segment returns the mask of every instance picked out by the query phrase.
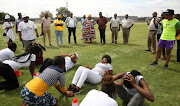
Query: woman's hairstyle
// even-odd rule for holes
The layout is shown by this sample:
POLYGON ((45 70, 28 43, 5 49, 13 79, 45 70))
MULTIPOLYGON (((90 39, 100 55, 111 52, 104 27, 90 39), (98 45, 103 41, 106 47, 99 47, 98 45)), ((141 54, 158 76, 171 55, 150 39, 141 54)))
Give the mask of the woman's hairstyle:
POLYGON ((109 97, 113 98, 113 96, 116 90, 116 87, 114 83, 107 85, 103 84, 101 90, 103 92, 109 95, 109 97))
POLYGON ((17 48, 17 47, 16 43, 13 43, 13 42, 9 44, 8 47, 10 49, 17 48))
POLYGON ((29 50, 23 54, 17 56, 12 58, 11 60, 21 63, 25 63, 31 58, 31 54, 35 54, 37 57, 39 52, 40 53, 41 52, 41 48, 39 46, 35 45, 34 45, 32 46, 31 46, 29 50), (25 56, 29 56, 26 60, 22 61, 19 61, 22 59, 27 57, 25 56))
POLYGON ((53 60, 53 65, 58 66, 60 66, 65 64, 65 60, 64 57, 60 56, 56 56, 53 60))
POLYGON ((38 71, 41 73, 49 66, 53 64, 53 59, 48 58, 46 59, 45 60, 41 66, 40 70, 38 71))
MULTIPOLYGON (((134 78, 138 75, 143 75, 141 73, 135 70, 133 70, 128 74, 131 74, 134 78)), ((130 83, 129 81, 125 80, 124 79, 124 83, 125 87, 129 88, 133 88, 133 87, 130 83)))
POLYGON ((102 58, 102 59, 105 58, 107 59, 108 63, 111 63, 111 57, 108 55, 104 55, 102 58))

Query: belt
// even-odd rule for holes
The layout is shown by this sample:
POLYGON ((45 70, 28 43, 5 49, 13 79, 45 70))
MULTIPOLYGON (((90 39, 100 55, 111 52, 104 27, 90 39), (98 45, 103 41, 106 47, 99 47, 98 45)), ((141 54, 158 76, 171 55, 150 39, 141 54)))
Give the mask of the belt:
POLYGON ((119 28, 117 27, 111 27, 114 28, 119 28))

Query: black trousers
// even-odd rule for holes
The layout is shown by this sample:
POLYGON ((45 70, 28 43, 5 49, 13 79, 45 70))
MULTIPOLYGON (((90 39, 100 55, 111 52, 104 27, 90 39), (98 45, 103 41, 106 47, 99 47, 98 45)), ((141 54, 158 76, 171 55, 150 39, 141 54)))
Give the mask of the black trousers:
POLYGON ((76 41, 76 28, 68 28, 69 36, 68 37, 68 41, 70 44, 71 32, 73 32, 74 39, 74 43, 78 43, 76 41))
POLYGON ((99 29, 100 35, 100 43, 102 43, 102 40, 105 45, 105 29, 99 29))
POLYGON ((16 76, 13 69, 7 64, 0 63, 0 76, 4 76, 2 77, 6 80, 2 82, 0 82, 0 90, 4 90, 3 89, 7 90, 11 90, 15 89, 19 87, 19 84, 16 76))
MULTIPOLYGON (((161 36, 161 34, 157 34, 157 39, 158 43, 161 36)), ((163 55, 165 55, 165 49, 164 47, 162 53, 163 51, 163 55)))
POLYGON ((180 40, 177 40, 177 62, 180 62, 180 40))

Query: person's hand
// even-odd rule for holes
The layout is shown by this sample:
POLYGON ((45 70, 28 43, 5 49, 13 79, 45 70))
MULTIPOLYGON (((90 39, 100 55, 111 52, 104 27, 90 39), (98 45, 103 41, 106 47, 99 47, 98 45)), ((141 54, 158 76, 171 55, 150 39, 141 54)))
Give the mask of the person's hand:
POLYGON ((35 45, 37 43, 34 41, 32 41, 32 45, 35 45))
POLYGON ((73 91, 66 91, 66 94, 65 95, 69 97, 75 96, 74 95, 73 91))
POLYGON ((104 73, 104 75, 107 75, 107 70, 105 70, 104 73))
POLYGON ((89 68, 88 69, 92 66, 89 65, 85 68, 89 68))
POLYGON ((71 55, 73 54, 69 54, 69 57, 73 56, 71 55))
POLYGON ((127 28, 130 29, 131 29, 131 27, 127 28))
POLYGON ((18 33, 17 29, 16 32, 17 33, 18 33))
POLYGON ((40 36, 38 35, 40 34, 36 33, 37 38, 40 36))
POLYGON ((132 86, 136 84, 136 82, 134 78, 131 74, 128 74, 125 80, 129 81, 130 82, 132 86))
POLYGON ((22 41, 22 38, 20 36, 20 41, 22 41))
POLYGON ((109 29, 112 31, 112 28, 109 29))
POLYGON ((117 30, 120 31, 120 28, 117 30))

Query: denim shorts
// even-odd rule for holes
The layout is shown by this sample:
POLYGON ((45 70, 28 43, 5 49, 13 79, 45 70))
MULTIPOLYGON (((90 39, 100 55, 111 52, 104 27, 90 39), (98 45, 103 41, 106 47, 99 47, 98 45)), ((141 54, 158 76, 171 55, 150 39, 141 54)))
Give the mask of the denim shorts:
POLYGON ((32 106, 38 106, 36 105, 41 106, 51 106, 56 104, 56 98, 55 98, 52 96, 46 91, 43 95, 43 96, 40 97, 34 94, 30 91, 28 90, 26 86, 24 86, 21 91, 21 94, 20 94, 23 100, 27 105, 32 106))

